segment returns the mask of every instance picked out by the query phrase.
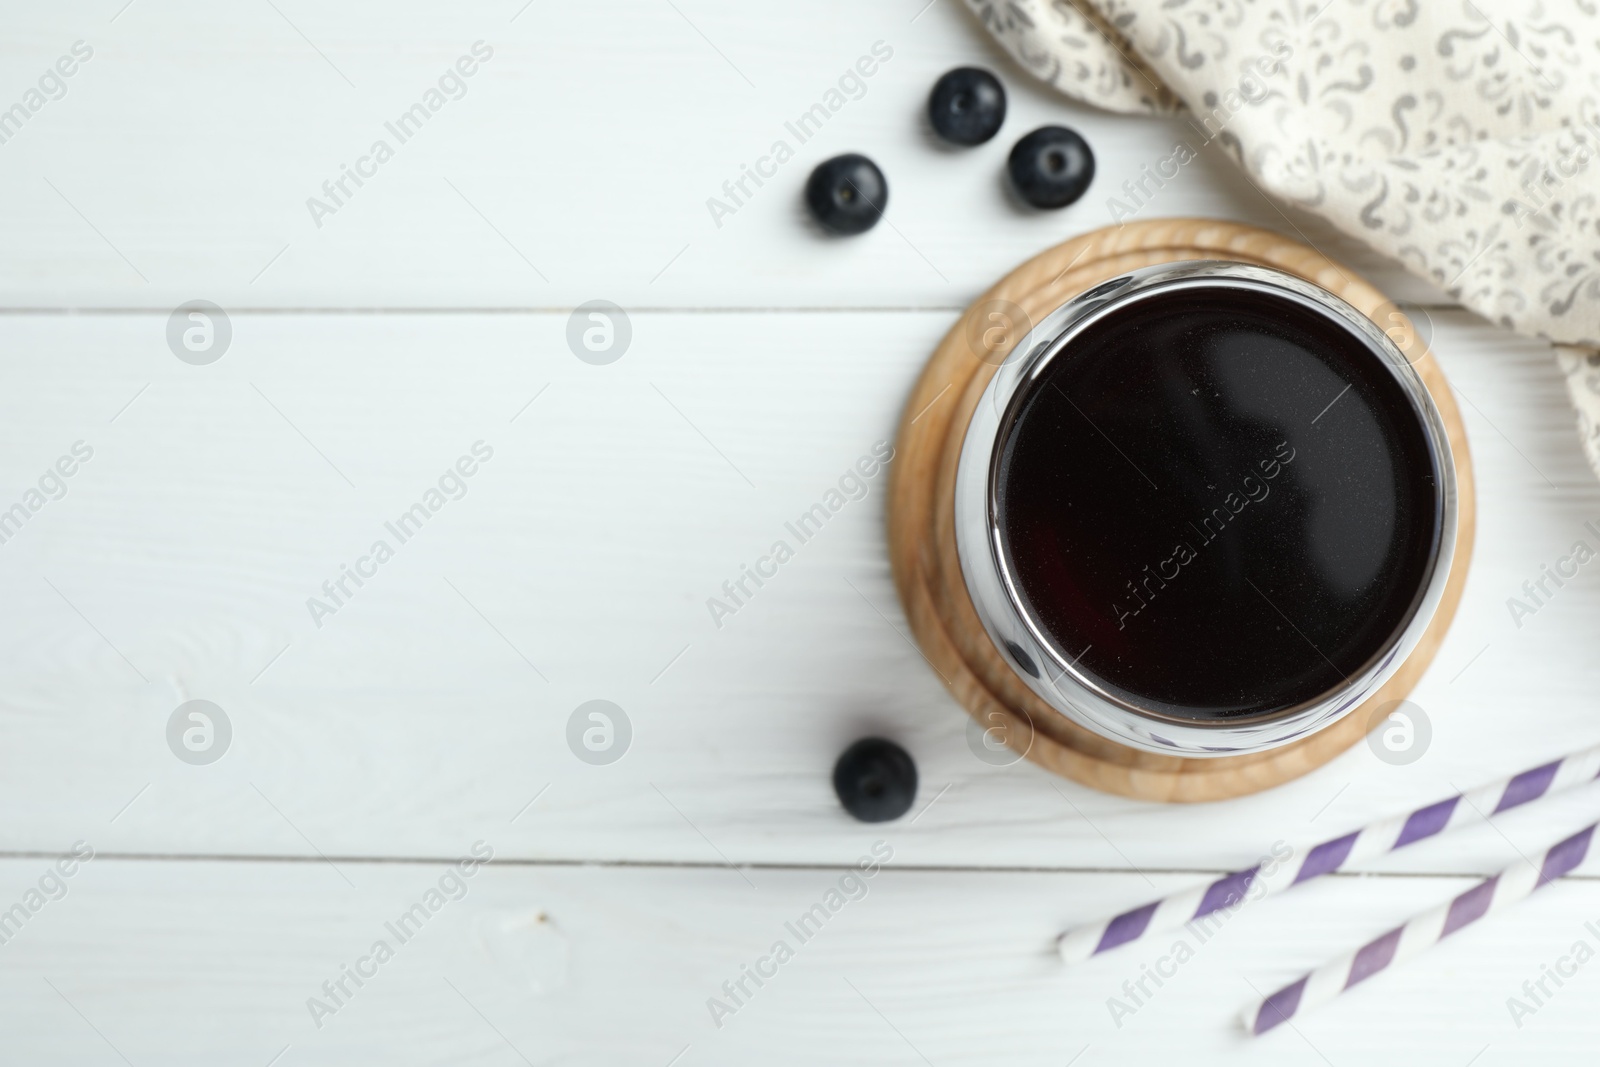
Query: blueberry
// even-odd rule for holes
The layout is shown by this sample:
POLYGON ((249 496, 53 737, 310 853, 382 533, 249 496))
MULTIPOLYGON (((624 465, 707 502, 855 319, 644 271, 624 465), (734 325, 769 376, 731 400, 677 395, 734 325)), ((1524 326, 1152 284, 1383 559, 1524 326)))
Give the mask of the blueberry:
POLYGON ((1006 96, 1002 84, 991 72, 980 68, 962 67, 947 72, 936 81, 928 101, 928 113, 935 131, 945 140, 959 145, 972 146, 987 142, 998 132, 1006 116, 1006 96))
POLYGON ((1061 126, 1044 126, 1026 135, 1014 147, 1007 162, 1010 178, 1018 196, 1036 208, 1058 208, 1067 206, 1080 198, 1092 182, 1095 171, 1094 155, 1088 144, 1076 131, 1061 126))
POLYGON ((851 153, 832 158, 818 165, 808 179, 805 192, 807 205, 819 224, 834 234, 851 235, 865 232, 876 224, 887 204, 888 190, 883 173, 872 161, 863 155, 851 153))
POLYGON ((865 822, 882 822, 897 819, 909 810, 915 797, 917 785, 917 770, 911 757, 902 747, 890 741, 878 738, 867 738, 854 742, 840 756, 833 770, 833 785, 843 808, 858 820, 865 822))

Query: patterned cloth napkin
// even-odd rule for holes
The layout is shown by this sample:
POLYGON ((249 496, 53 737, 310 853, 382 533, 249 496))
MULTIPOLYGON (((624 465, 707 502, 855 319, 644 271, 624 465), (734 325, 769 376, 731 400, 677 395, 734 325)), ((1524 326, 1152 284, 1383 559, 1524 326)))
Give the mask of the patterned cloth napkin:
POLYGON ((1123 189, 1111 190, 1113 215, 1128 218, 1207 143, 1216 141, 1264 192, 1317 214, 1440 286, 1466 306, 1509 329, 1555 341, 1590 463, 1600 473, 1600 35, 1599 0, 965 0, 984 25, 1027 70, 1071 97, 1124 113, 1182 114, 1193 135, 1123 189))

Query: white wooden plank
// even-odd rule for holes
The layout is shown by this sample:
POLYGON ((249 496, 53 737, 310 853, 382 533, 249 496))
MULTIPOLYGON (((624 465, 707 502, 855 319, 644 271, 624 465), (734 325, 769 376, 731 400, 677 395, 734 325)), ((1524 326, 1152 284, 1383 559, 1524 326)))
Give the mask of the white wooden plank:
MULTIPOLYGON (((565 315, 235 315, 233 348, 208 368, 183 365, 164 348, 164 315, 6 316, 0 399, 0 503, 8 506, 81 438, 96 454, 1 550, 0 787, 4 848, 47 848, 108 824, 108 848, 151 853, 445 856, 471 828, 499 826, 506 856, 701 861, 837 862, 856 853, 866 831, 840 813, 827 781, 833 757, 852 738, 874 730, 902 738, 919 760, 929 809, 905 830, 904 860, 921 864, 1209 869, 1250 860, 1273 839, 1304 840, 1594 742, 1596 577, 1586 570, 1518 629, 1505 602, 1600 517, 1600 494, 1578 451, 1557 372, 1545 351, 1456 313, 1438 316, 1436 344, 1466 404, 1482 503, 1476 560, 1456 627, 1414 698, 1434 720, 1433 749, 1412 767, 1388 767, 1363 748, 1270 795, 1192 809, 1135 804, 1061 782, 1027 765, 991 768, 967 749, 965 718, 906 640, 883 552, 881 477, 718 630, 705 603, 893 428, 903 394, 952 313, 635 315, 633 346, 617 364, 590 367, 565 349, 565 315), (306 602, 361 553, 479 439, 496 449, 468 486, 319 629, 306 602), (217 701, 234 723, 232 749, 210 767, 181 764, 164 740, 169 715, 190 697, 217 701), (568 716, 592 698, 616 701, 633 721, 633 748, 612 766, 584 765, 565 745, 568 716)), ((1487 831, 1416 858, 1424 870, 1490 869, 1505 862, 1508 844, 1487 831)), ((1535 817, 1512 828, 1525 850, 1545 843, 1544 822, 1535 817)))
POLYGON ((0 111, 25 96, 79 40, 94 54, 0 146, 0 289, 8 306, 168 307, 199 297, 233 308, 382 306, 569 307, 597 297, 636 307, 963 306, 1012 266, 1062 238, 1117 220, 1112 196, 1146 215, 1198 215, 1242 220, 1301 235, 1406 298, 1439 299, 1439 293, 1304 215, 1284 216, 1212 148, 1158 190, 1143 174, 1171 156, 1178 138, 1200 145, 1182 122, 1108 115, 1066 101, 1027 82, 958 3, 911 0, 871 6, 828 0, 755 12, 734 0, 687 0, 679 4, 380 3, 244 5, 106 0, 84 8, 13 5, 0 46, 0 111), (1000 180, 1007 151, 1023 132, 1050 121, 1079 127, 1097 150, 1099 174, 1089 194, 1070 210, 1039 215, 1011 205, 1000 180), (847 149, 870 153, 889 174, 891 223, 858 240, 827 240, 804 220, 799 190, 814 163, 847 149), (976 61, 999 69, 1011 91, 1011 112, 1001 136, 977 150, 946 151, 929 134, 922 109, 933 80, 947 68, 976 61), (405 144, 386 129, 480 40, 494 54, 405 144), (893 55, 804 144, 786 129, 879 42, 893 55), (707 203, 783 139, 796 154, 718 225, 707 203), (335 214, 314 220, 309 204, 382 138, 395 152, 360 188, 347 181, 335 214), (1122 190, 1127 181, 1145 181, 1145 195, 1122 190))
MULTIPOLYGON (((1064 970, 1048 951, 1061 921, 1127 902, 1150 888, 1138 876, 880 871, 802 942, 786 927, 839 885, 840 870, 753 870, 754 887, 723 870, 483 868, 401 943, 387 927, 439 885, 442 865, 350 864, 342 868, 354 888, 322 863, 125 862, 101 857, 85 866, 4 945, 5 1052, 10 1063, 259 1064, 408 1063, 884 1064, 1357 1063, 1578 1062, 1596 1040, 1592 963, 1580 968, 1517 1026, 1506 1003, 1582 940, 1593 954, 1600 886, 1592 880, 1557 884, 1514 910, 1464 930, 1396 974, 1382 974, 1314 1014, 1253 1042, 1234 1023, 1255 988, 1265 991, 1466 887, 1462 879, 1335 879, 1236 913, 1207 942, 1186 936, 1193 957, 1175 966, 1175 937, 1064 970), (716 1027, 707 1004, 782 939, 794 955, 716 1027), (395 951, 316 1024, 308 1003, 381 940, 395 951), (1168 973, 1159 988, 1144 975, 1157 967, 1168 973), (1111 997, 1135 1009, 1112 1017, 1111 997), (1146 998, 1122 988, 1142 979, 1146 998)), ((1 901, 17 901, 48 869, 43 858, 0 862, 1 901)))

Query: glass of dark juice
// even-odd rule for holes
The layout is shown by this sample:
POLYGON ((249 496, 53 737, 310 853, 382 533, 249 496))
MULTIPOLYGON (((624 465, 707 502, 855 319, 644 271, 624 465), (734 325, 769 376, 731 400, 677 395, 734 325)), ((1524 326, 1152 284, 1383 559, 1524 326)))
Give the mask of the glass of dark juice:
POLYGON ((1457 518, 1456 475, 1444 424, 1417 370, 1384 331, 1338 296, 1287 273, 1238 263, 1205 261, 1147 267, 1096 286, 1059 308, 1029 333, 992 378, 966 432, 956 480, 955 525, 963 577, 986 630, 1021 678, 1058 712, 1107 737, 1148 751, 1199 757, 1259 751, 1286 743, 1332 723, 1377 691, 1419 642, 1443 594, 1454 548, 1457 518))

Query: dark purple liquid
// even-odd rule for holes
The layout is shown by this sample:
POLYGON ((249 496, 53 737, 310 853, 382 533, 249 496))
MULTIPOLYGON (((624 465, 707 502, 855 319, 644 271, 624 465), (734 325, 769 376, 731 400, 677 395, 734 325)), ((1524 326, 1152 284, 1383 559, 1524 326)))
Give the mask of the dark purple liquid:
POLYGON ((1265 716, 1316 699, 1368 664, 1413 616, 1429 576, 1440 530, 1437 482, 1423 427, 1402 387, 1353 334, 1287 299, 1235 289, 1199 287, 1154 295, 1109 315, 1076 338, 1027 388, 1002 444, 997 489, 1003 548, 1020 594, 1057 649, 1109 693, 1152 711, 1185 720, 1218 721, 1265 716))

